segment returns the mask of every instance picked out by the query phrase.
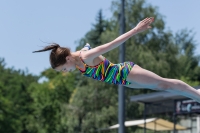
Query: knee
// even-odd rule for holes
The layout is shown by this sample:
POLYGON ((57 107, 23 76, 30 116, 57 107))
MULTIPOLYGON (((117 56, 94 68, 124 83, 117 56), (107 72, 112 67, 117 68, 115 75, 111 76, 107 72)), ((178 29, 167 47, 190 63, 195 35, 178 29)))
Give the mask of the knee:
POLYGON ((159 90, 169 90, 175 88, 176 88, 177 85, 181 85, 182 83, 182 81, 174 79, 170 79, 170 80, 163 81, 158 84, 157 87, 159 90))
POLYGON ((167 82, 162 82, 157 84, 157 89, 160 90, 169 90, 172 86, 167 82))

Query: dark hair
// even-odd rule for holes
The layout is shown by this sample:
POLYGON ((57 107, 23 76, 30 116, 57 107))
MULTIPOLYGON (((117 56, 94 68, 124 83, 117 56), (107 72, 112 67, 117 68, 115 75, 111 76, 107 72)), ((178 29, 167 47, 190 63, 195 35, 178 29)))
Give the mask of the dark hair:
POLYGON ((45 47, 44 48, 44 49, 36 51, 33 51, 33 53, 40 52, 49 51, 47 50, 52 50, 50 54, 50 63, 52 68, 54 69, 60 65, 62 65, 66 63, 66 57, 70 55, 71 55, 70 51, 69 49, 64 47, 60 47, 59 44, 53 43, 51 43, 53 44, 45 47))

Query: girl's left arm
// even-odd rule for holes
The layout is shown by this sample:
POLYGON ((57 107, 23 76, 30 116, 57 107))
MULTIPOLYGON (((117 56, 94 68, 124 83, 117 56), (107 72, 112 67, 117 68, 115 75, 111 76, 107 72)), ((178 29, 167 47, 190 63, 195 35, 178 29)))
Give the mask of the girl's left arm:
POLYGON ((147 18, 138 23, 138 25, 133 29, 116 38, 116 39, 110 42, 100 46, 94 48, 84 53, 83 57, 81 57, 87 60, 88 59, 93 59, 117 47, 122 44, 127 40, 134 35, 135 35, 148 29, 152 27, 148 26, 153 22, 154 18, 150 17, 152 18, 147 18))

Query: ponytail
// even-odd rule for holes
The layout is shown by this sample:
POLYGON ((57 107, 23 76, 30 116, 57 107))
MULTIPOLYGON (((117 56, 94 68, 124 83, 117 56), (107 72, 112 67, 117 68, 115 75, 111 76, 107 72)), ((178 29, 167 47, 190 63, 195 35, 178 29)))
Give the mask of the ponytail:
POLYGON ((70 55, 71 55, 70 50, 69 48, 60 47, 59 44, 53 43, 54 44, 44 47, 44 49, 38 50, 37 51, 33 51, 33 53, 46 51, 51 50, 52 50, 50 53, 50 63, 52 68, 54 69, 60 65, 62 65, 66 63, 66 57, 70 55))
POLYGON ((47 46, 43 49, 35 51, 33 51, 33 53, 40 52, 48 51, 49 50, 53 50, 51 49, 56 50, 59 46, 60 48, 59 44, 54 43, 51 45, 47 46))

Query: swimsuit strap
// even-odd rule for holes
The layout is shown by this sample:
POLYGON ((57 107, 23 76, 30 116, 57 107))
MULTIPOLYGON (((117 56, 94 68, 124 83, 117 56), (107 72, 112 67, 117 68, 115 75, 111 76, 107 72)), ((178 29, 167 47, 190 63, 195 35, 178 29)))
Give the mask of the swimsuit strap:
POLYGON ((81 56, 81 52, 80 50, 79 57, 80 59, 84 65, 84 70, 78 66, 76 66, 79 70, 84 71, 85 71, 87 64, 82 60, 81 56))
POLYGON ((79 57, 81 61, 82 61, 84 65, 87 65, 83 60, 81 57, 81 50, 79 56, 79 57))

